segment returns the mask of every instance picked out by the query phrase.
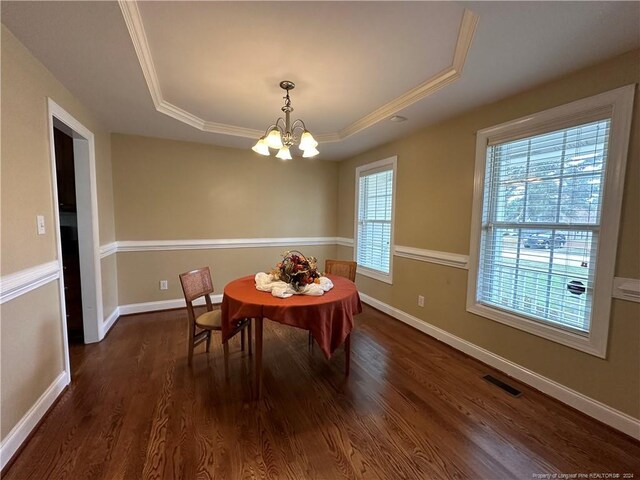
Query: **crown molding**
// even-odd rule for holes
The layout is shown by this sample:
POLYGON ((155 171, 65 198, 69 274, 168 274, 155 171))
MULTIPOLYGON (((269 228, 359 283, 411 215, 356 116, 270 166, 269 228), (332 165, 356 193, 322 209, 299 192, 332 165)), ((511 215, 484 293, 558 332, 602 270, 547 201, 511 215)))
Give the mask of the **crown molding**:
MULTIPOLYGON (((479 17, 470 10, 465 9, 461 23, 451 65, 424 82, 385 104, 340 130, 336 132, 316 135, 317 140, 322 143, 332 143, 341 141, 368 128, 432 94, 459 79, 462 73, 467 56, 473 40, 479 17)), ((165 100, 162 95, 160 84, 154 64, 140 12, 135 0, 118 0, 121 10, 155 107, 157 111, 202 131, 219 134, 255 139, 263 135, 264 131, 237 126, 207 121, 165 100)))
POLYGON ((151 54, 139 9, 136 1, 118 0, 119 5, 121 10, 145 79, 156 109, 163 103, 162 96, 159 82, 151 54))

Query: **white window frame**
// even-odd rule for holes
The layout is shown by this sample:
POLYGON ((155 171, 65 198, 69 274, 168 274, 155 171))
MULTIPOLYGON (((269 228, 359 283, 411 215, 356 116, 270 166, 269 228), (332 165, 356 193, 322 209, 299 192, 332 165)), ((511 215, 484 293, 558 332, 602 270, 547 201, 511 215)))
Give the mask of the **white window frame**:
POLYGON ((632 117, 635 84, 633 84, 485 129, 477 132, 469 270, 467 293, 467 311, 602 358, 606 358, 615 263, 625 174, 632 117), (520 315, 477 303, 477 284, 479 268, 481 230, 487 146, 490 142, 503 141, 528 137, 584 123, 581 119, 588 118, 598 111, 608 111, 611 119, 609 146, 604 183, 600 229, 590 330, 585 336, 562 328, 530 319, 520 315))
POLYGON ((393 260, 395 248, 394 238, 395 224, 396 186, 397 182, 397 156, 393 156, 381 160, 357 167, 355 171, 355 199, 354 222, 354 239, 353 258, 357 262, 358 254, 358 227, 360 177, 370 171, 379 169, 390 166, 393 173, 392 192, 391 221, 391 230, 389 256, 389 274, 359 265, 357 267, 357 273, 389 284, 393 284, 393 260))

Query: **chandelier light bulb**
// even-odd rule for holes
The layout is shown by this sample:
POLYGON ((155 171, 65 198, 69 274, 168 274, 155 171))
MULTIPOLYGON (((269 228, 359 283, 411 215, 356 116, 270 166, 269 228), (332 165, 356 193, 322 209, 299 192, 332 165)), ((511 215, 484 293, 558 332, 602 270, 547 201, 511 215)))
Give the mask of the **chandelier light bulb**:
POLYGON ((301 150, 305 151, 308 149, 314 149, 318 146, 318 142, 317 142, 309 131, 305 130, 301 136, 299 147, 301 150))
POLYGON ((266 144, 270 147, 276 149, 282 149, 283 145, 280 132, 277 128, 272 129, 266 137, 266 144))
POLYGON ((253 151, 261 155, 269 156, 270 154, 269 148, 265 140, 265 138, 263 135, 258 141, 252 148, 253 151))
POLYGON ((302 157, 305 158, 310 158, 315 156, 319 154, 319 152, 315 147, 311 147, 304 150, 302 157))
POLYGON ((279 151, 276 157, 281 159, 284 160, 291 160, 292 158, 289 148, 290 147, 284 146, 279 150, 279 151))

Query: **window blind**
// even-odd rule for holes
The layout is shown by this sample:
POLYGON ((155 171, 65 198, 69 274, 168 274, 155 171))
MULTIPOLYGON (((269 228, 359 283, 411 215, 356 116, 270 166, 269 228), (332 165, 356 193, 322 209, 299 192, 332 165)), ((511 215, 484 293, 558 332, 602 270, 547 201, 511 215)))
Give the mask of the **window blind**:
POLYGON ((359 179, 357 230, 357 254, 356 261, 361 266, 387 274, 389 273, 391 240, 393 189, 393 171, 391 165, 383 170, 378 169, 361 173, 359 179))
POLYGON ((611 121, 607 118, 549 132, 490 145, 487 149, 476 302, 518 314, 532 320, 548 323, 582 334, 589 334, 602 202, 611 121))

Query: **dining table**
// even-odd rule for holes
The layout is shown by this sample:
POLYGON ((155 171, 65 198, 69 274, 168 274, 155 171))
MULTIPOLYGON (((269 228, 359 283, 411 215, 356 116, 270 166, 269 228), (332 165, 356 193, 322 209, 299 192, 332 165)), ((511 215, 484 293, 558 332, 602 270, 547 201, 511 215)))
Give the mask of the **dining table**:
POLYGON ((334 275, 326 275, 333 284, 333 288, 319 296, 303 295, 293 295, 287 298, 274 297, 270 292, 256 290, 255 276, 247 276, 235 280, 225 285, 221 308, 221 326, 222 340, 225 346, 233 334, 238 323, 248 318, 252 319, 255 326, 255 397, 260 399, 262 387, 263 325, 265 319, 310 331, 326 358, 330 358, 337 348, 344 344, 345 354, 345 376, 349 376, 350 362, 351 333, 354 327, 354 316, 362 311, 361 301, 355 284, 347 278, 334 275))

